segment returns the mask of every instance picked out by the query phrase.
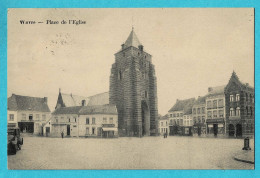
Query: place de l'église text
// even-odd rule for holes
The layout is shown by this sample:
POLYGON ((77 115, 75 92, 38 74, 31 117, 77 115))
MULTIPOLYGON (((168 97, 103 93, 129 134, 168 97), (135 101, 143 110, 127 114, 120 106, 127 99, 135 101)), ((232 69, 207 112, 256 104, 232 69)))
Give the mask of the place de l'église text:
POLYGON ((63 20, 59 21, 55 20, 37 21, 29 20, 20 20, 20 24, 25 25, 43 24, 51 25, 55 25, 62 24, 62 25, 66 24, 79 25, 86 24, 86 21, 82 20, 63 20))

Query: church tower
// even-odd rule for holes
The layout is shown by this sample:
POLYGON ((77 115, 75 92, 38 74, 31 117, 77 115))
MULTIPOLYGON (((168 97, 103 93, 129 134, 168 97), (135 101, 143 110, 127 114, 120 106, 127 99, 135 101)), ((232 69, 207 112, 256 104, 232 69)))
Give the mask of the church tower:
POLYGON ((120 136, 137 136, 139 137, 144 136, 157 135, 157 117, 158 113, 157 104, 157 83, 154 66, 152 63, 152 57, 149 53, 145 52, 143 46, 138 39, 133 28, 130 34, 125 43, 121 45, 121 50, 115 54, 115 63, 112 65, 110 79, 110 83, 109 100, 110 104, 114 104, 117 106, 118 114, 118 128, 120 136))

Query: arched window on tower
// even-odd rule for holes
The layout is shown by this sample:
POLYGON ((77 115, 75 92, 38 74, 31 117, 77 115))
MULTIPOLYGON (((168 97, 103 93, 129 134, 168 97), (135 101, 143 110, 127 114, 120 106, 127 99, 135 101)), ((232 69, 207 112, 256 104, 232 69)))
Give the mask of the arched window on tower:
POLYGON ((252 117, 253 113, 253 109, 254 108, 250 107, 250 114, 252 117))
POLYGON ((148 93, 149 92, 145 91, 145 98, 148 98, 148 93))
POLYGON ((238 106, 236 109, 236 116, 240 116, 240 108, 238 106))
POLYGON ((118 73, 118 79, 121 80, 122 80, 122 72, 120 70, 118 73))
POLYGON ((246 115, 248 115, 248 106, 246 106, 246 115))

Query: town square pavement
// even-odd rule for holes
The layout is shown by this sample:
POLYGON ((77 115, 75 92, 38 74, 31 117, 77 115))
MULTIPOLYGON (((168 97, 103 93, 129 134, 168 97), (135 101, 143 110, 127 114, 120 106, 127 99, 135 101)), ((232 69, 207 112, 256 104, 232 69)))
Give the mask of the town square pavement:
MULTIPOLYGON (((132 138, 126 137, 110 139, 86 138, 63 138, 33 137, 25 136, 22 150, 18 151, 16 155, 8 155, 8 168, 11 169, 254 169, 254 164, 237 161, 234 158, 241 150, 243 146, 243 139, 204 138, 188 137, 170 136, 165 139, 162 137, 154 137, 132 138)), ((250 143, 251 148, 253 149, 254 142, 251 138, 250 143)))

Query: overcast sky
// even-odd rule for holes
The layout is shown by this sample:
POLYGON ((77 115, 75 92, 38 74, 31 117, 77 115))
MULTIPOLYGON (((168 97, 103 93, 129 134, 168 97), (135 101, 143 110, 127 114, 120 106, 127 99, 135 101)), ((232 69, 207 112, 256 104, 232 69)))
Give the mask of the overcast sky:
POLYGON ((114 55, 125 41, 130 33, 133 24, 136 33, 145 50, 153 56, 152 62, 155 66, 157 81, 159 114, 164 115, 173 106, 177 99, 184 99, 201 96, 207 94, 207 88, 227 84, 234 69, 241 81, 254 87, 254 10, 250 8, 224 8, 212 9, 206 8, 200 9, 196 8, 184 9, 180 8, 168 9, 140 9, 9 9, 8 14, 8 97, 12 94, 40 97, 48 96, 49 100, 49 106, 52 111, 56 104, 59 88, 65 93, 71 93, 84 96, 89 96, 103 92, 109 91, 109 79, 111 66, 115 61, 114 55), (65 20, 81 20, 86 21, 86 25, 46 25, 46 20, 60 21, 65 20), (32 20, 45 22, 43 24, 21 25, 19 20, 32 20))

